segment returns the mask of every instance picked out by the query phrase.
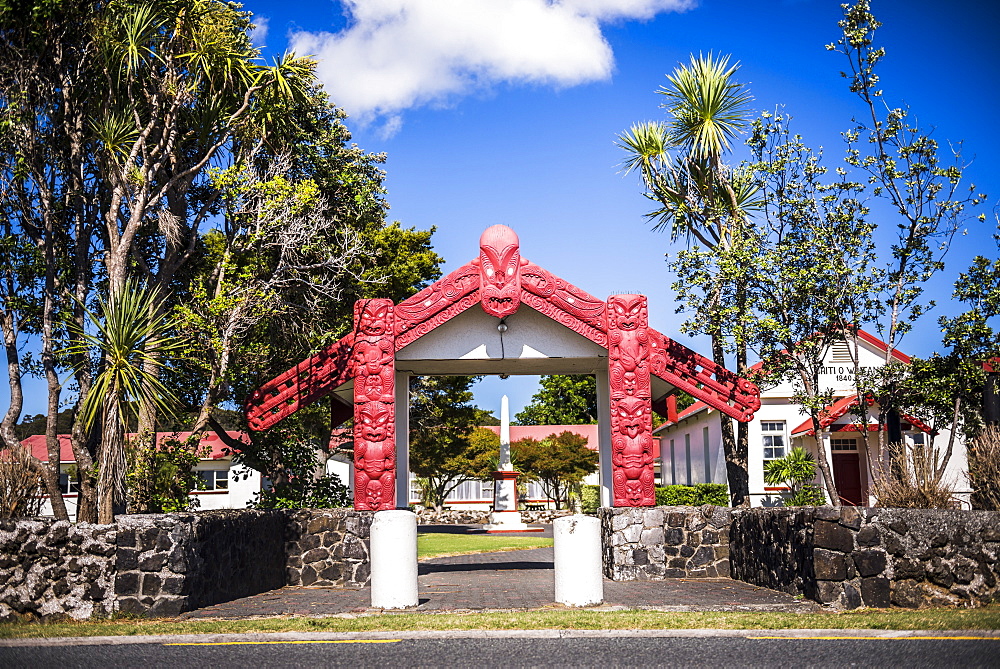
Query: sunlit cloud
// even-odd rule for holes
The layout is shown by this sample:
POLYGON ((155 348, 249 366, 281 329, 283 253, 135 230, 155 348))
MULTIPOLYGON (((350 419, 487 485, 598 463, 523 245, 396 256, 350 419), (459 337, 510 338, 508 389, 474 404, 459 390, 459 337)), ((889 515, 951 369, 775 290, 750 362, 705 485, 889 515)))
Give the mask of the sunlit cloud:
POLYGON ((454 104, 462 96, 503 83, 543 85, 562 88, 609 78, 614 66, 613 51, 602 33, 602 23, 626 20, 647 20, 661 12, 686 10, 694 6, 697 0, 341 0, 349 24, 339 32, 295 32, 290 37, 290 46, 297 54, 313 54, 319 61, 318 74, 335 103, 361 122, 384 121, 383 134, 397 132, 402 124, 401 112, 413 108, 454 104))
POLYGON ((252 44, 256 47, 261 47, 265 45, 269 27, 269 18, 255 15, 253 18, 254 27, 250 34, 252 44))

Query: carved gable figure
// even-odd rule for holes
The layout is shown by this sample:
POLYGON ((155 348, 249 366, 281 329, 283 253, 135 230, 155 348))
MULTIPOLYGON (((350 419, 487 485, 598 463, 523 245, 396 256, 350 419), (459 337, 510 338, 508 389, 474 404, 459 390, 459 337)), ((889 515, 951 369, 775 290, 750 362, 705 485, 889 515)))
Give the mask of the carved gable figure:
POLYGON ((498 318, 503 318, 516 312, 520 304, 520 271, 522 263, 519 251, 519 239, 513 230, 503 225, 494 225, 484 231, 480 239, 480 254, 477 260, 480 270, 480 301, 485 312, 498 318))

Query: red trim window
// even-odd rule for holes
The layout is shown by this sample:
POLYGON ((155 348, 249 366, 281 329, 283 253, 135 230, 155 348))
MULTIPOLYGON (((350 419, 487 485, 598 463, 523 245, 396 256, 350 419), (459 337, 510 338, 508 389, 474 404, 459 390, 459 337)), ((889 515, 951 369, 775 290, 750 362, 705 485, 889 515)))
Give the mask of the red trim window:
POLYGON ((199 476, 202 480, 204 487, 200 492, 227 492, 229 487, 229 471, 228 470, 202 470, 198 472, 199 476))

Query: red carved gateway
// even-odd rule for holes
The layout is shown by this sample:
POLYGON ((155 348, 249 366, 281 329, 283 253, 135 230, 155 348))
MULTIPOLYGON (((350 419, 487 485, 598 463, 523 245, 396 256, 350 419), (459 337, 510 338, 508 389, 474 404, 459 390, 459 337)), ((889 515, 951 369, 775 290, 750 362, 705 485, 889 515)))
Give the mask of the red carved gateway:
POLYGON ((611 410, 613 501, 615 506, 655 506, 654 463, 652 442, 650 356, 646 297, 639 295, 619 295, 609 298, 607 308, 608 355, 611 410))
POLYGON ((611 438, 609 452, 613 481, 608 481, 615 506, 654 505, 652 409, 666 410, 670 394, 681 390, 736 420, 749 421, 760 405, 758 387, 649 327, 646 297, 639 295, 616 295, 604 302, 521 257, 517 234, 507 226, 494 225, 482 233, 478 257, 397 305, 383 298, 356 302, 353 332, 260 387, 247 399, 245 410, 252 430, 268 429, 301 408, 342 389, 331 413, 335 422, 354 416, 355 509, 379 510, 405 506, 407 500, 396 500, 397 476, 407 476, 405 469, 397 473, 395 383, 397 353, 476 305, 498 322, 527 307, 549 318, 606 350, 609 383, 611 438), (343 395, 354 381, 352 398, 343 395), (660 385, 654 394, 654 377, 660 385))
POLYGON ((355 305, 355 333, 353 355, 355 364, 354 397, 355 442, 354 451, 355 479, 355 510, 390 510, 395 508, 395 391, 393 305, 389 299, 359 300, 355 305))

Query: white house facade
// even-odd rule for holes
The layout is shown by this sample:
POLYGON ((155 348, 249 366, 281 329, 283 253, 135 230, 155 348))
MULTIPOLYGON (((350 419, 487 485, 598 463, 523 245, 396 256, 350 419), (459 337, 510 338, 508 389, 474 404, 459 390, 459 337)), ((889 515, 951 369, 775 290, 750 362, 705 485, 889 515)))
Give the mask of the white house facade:
MULTIPOLYGON (((886 345, 874 336, 860 330, 856 341, 837 343, 827 351, 819 387, 834 391, 834 403, 824 411, 824 427, 818 436, 825 444, 828 461, 843 504, 873 505, 876 501, 870 492, 874 466, 864 434, 867 429, 873 452, 877 452, 877 405, 860 409, 854 386, 854 367, 852 351, 856 350, 861 368, 879 367, 885 364, 886 345)), ((748 470, 751 501, 754 506, 780 506, 785 487, 767 485, 763 479, 766 461, 783 457, 792 447, 801 447, 817 457, 817 437, 807 416, 792 400, 794 389, 791 383, 786 382, 761 390, 761 405, 749 427, 749 455, 748 470)), ((732 420, 699 401, 656 429, 655 434, 660 438, 661 472, 663 484, 728 483, 721 432, 721 420, 732 420)), ((959 434, 945 474, 945 480, 955 490, 955 503, 969 509, 971 492, 967 475, 966 450, 959 434)), ((935 433, 917 417, 901 416, 901 434, 907 444, 944 450, 951 435, 945 428, 935 433)), ((909 357, 897 351, 892 354, 900 362, 908 364, 909 357)))

